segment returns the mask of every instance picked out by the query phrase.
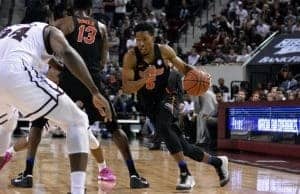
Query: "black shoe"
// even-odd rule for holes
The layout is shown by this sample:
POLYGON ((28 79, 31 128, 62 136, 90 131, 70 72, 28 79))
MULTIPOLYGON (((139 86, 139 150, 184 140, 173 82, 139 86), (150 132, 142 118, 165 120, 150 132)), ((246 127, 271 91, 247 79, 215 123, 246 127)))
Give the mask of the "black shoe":
POLYGON ((160 150, 161 146, 161 144, 159 143, 153 143, 149 148, 149 150, 160 150))
POLYGON ((29 174, 25 176, 23 176, 23 173, 20 173, 16 178, 12 179, 11 180, 11 184, 16 187, 28 188, 32 188, 33 186, 33 179, 32 175, 29 175, 29 174))
POLYGON ((149 183, 148 182, 145 178, 141 177, 139 177, 136 175, 132 175, 130 178, 130 188, 134 189, 143 188, 147 188, 149 187, 149 183))
POLYGON ((229 177, 228 159, 226 156, 225 156, 218 156, 218 158, 222 160, 222 165, 218 168, 216 168, 216 170, 219 176, 220 182, 220 186, 222 187, 226 185, 229 181, 230 178, 229 177))

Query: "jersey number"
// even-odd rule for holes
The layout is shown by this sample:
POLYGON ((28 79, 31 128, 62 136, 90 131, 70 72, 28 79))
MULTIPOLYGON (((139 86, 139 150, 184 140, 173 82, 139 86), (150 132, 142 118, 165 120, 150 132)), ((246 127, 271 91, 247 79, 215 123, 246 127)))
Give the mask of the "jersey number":
POLYGON ((12 29, 8 28, 5 29, 0 32, 0 39, 1 39, 7 36, 7 35, 12 38, 19 41, 20 43, 22 40, 22 39, 27 37, 27 36, 26 32, 31 28, 29 27, 23 27, 21 28, 20 28, 12 32, 12 29))
POLYGON ((86 44, 93 44, 95 42, 95 38, 97 31, 95 27, 94 26, 90 26, 82 25, 79 27, 79 34, 78 32, 77 42, 81 43, 84 42, 86 44))

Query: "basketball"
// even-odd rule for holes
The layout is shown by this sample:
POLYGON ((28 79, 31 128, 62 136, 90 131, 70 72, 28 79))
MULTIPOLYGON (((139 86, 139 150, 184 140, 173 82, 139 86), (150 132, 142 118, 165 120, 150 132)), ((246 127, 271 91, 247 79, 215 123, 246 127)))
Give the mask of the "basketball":
POLYGON ((204 94, 209 88, 211 84, 211 78, 210 74, 200 70, 192 69, 185 75, 183 82, 183 89, 190 95, 195 96, 199 96, 204 94))

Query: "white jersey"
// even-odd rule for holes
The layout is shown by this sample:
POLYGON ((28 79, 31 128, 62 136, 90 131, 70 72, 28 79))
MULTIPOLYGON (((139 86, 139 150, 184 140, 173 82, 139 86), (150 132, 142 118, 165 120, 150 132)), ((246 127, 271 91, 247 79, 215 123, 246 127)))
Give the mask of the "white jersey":
POLYGON ((25 64, 23 65, 34 67, 40 64, 44 64, 48 62, 52 55, 48 54, 46 48, 43 32, 44 32, 44 28, 49 24, 36 22, 29 24, 21 24, 10 26, 4 29, 0 33, 0 62, 11 61, 17 62, 13 64, 25 64))

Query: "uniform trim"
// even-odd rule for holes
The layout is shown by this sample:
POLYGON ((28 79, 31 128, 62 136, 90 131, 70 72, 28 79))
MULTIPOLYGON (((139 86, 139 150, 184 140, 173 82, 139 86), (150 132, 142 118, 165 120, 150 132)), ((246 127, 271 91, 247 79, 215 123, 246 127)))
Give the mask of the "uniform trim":
POLYGON ((2 122, 0 122, 0 125, 2 125, 8 121, 8 119, 7 119, 2 122))
POLYGON ((27 118, 38 113, 46 108, 49 103, 54 102, 54 106, 53 104, 48 111, 41 116, 38 117, 43 117, 49 114, 58 104, 58 97, 64 94, 64 92, 59 90, 58 87, 56 88, 49 84, 43 76, 40 76, 38 72, 33 68, 32 69, 35 73, 35 75, 32 74, 32 70, 31 72, 23 63, 24 69, 27 72, 31 82, 33 83, 39 88, 46 94, 49 96, 49 100, 48 100, 39 108, 37 110, 30 113, 23 117, 27 118), (34 77, 41 79, 41 81, 48 85, 50 88, 57 92, 56 96, 51 95, 46 89, 39 85, 39 82, 33 80, 33 76, 34 77))
POLYGON ((0 118, 2 118, 8 114, 6 113, 1 115, 0 114, 0 118))

